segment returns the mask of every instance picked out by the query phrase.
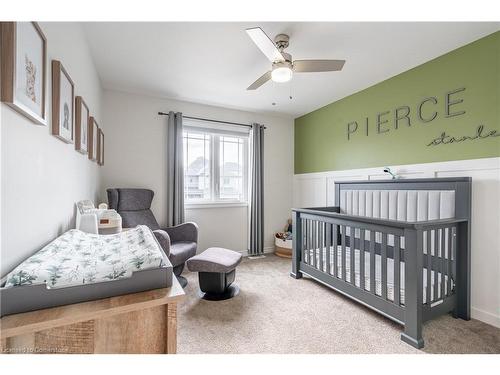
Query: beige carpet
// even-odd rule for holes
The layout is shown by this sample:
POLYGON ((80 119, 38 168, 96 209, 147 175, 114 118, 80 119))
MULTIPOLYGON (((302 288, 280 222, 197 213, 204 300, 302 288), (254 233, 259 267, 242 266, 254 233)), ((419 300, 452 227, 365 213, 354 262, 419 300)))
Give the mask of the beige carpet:
POLYGON ((424 324, 425 349, 417 350, 399 340, 402 327, 312 280, 304 278, 297 280, 290 277, 290 261, 271 255, 261 259, 244 259, 236 271, 236 282, 242 290, 238 296, 230 300, 215 302, 200 300, 197 293, 198 289, 197 274, 184 272, 190 283, 186 288, 187 298, 180 308, 178 320, 178 353, 194 353, 484 353, 500 353, 500 330, 476 320, 464 321, 446 315, 424 324))

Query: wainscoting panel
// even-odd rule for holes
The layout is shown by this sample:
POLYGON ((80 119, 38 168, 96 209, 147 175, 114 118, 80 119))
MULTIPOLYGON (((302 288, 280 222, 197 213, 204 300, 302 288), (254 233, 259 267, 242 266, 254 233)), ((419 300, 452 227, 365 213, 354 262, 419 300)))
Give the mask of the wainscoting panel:
POLYGON ((300 202, 300 207, 317 207, 326 205, 327 193, 327 187, 325 181, 325 177, 321 176, 317 177, 311 176, 310 178, 298 179, 294 178, 294 202, 300 202))
MULTIPOLYGON (((484 158, 480 159, 394 166, 389 166, 393 172, 402 178, 422 178, 467 176, 472 177, 472 226, 471 230, 472 252, 472 317, 500 328, 500 158, 484 158)), ((390 178, 383 170, 383 166, 377 168, 372 168, 303 174, 294 175, 294 207, 309 207, 332 206, 335 201, 335 183, 341 181, 364 180, 377 180, 390 178)))

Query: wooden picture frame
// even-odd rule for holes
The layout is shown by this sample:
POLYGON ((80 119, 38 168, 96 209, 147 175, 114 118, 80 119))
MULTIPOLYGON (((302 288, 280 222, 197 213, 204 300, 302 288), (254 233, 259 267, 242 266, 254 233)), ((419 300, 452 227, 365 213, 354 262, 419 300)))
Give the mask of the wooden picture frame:
POLYGON ((93 161, 97 161, 98 141, 99 127, 94 117, 92 115, 90 118, 88 132, 89 141, 88 154, 88 158, 93 161))
POLYGON ((97 152, 97 163, 101 166, 105 165, 104 164, 104 136, 103 132, 101 128, 98 128, 98 133, 97 152))
POLYGON ((72 143, 74 140, 74 105, 75 101, 74 94, 74 83, 66 70, 59 60, 52 60, 52 134, 66 143, 72 143))
POLYGON ((47 83, 46 75, 47 67, 47 40, 37 22, 0 22, 1 68, 1 82, 0 97, 3 102, 38 125, 47 125, 46 101, 47 83))
POLYGON ((89 138, 88 129, 89 131, 90 112, 87 105, 81 96, 77 96, 75 99, 75 149, 79 152, 83 154, 87 154, 88 150, 89 138))

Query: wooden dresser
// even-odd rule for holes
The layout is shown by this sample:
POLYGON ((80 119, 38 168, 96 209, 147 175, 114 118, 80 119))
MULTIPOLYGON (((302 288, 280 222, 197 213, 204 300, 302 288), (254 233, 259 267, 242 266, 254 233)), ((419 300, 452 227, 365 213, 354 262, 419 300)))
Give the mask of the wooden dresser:
POLYGON ((0 319, 0 353, 176 353, 177 343, 177 305, 186 297, 183 290, 174 276, 172 287, 131 294, 23 313, 6 316, 0 319))

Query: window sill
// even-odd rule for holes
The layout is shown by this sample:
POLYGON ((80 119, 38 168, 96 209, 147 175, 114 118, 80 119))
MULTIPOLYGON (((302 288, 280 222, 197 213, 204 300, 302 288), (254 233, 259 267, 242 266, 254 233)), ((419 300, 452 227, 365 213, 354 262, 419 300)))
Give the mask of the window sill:
POLYGON ((240 207, 244 207, 248 206, 248 202, 208 202, 204 203, 186 203, 185 205, 185 209, 188 210, 192 209, 213 208, 223 208, 240 207))

